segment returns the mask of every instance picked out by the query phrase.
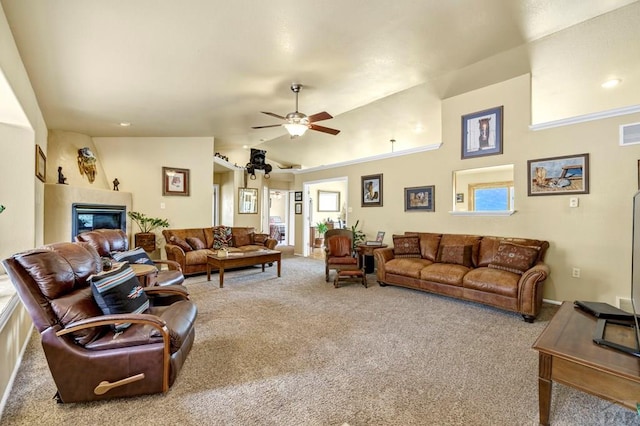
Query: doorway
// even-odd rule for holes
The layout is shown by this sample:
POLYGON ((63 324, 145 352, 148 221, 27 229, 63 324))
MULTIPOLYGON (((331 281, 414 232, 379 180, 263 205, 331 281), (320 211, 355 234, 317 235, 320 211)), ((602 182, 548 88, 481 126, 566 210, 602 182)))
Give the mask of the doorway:
POLYGON ((348 208, 348 178, 347 176, 315 181, 303 182, 303 230, 302 234, 303 238, 303 255, 307 257, 311 256, 319 248, 314 248, 314 243, 316 236, 316 224, 319 222, 328 222, 330 228, 340 228, 346 226, 348 208), (325 194, 331 194, 334 200, 329 207, 318 199, 325 194))

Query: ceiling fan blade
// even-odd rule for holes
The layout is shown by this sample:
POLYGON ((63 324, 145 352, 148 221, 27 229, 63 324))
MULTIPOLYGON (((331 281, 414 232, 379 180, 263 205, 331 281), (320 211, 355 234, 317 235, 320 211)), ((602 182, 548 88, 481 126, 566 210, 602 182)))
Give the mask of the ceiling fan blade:
POLYGON ((257 126, 253 126, 252 129, 260 129, 264 128, 279 127, 283 125, 279 124, 276 124, 274 125, 257 126))
POLYGON ((333 135, 337 135, 341 131, 339 130, 313 124, 310 124, 309 127, 312 130, 318 131, 331 134, 333 135))
POLYGON ((261 113, 274 117, 280 119, 284 120, 286 118, 284 117, 274 113, 270 112, 261 111, 261 113))
POLYGON ((309 116, 308 118, 311 123, 315 122, 320 121, 331 119, 333 118, 333 116, 325 111, 309 116))

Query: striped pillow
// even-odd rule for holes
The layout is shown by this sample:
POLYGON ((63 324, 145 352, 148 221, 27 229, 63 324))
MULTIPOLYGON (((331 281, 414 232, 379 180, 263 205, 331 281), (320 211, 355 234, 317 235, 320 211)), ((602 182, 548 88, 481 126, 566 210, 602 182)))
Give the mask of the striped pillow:
MULTIPOLYGON (((125 263, 118 267, 113 269, 90 277, 91 287, 93 295, 97 303, 104 315, 133 313, 136 314, 145 312, 149 307, 149 301, 144 291, 129 264, 125 263)), ((129 327, 132 323, 119 323, 114 326, 116 331, 120 331, 129 327)))
POLYGON ((127 262, 131 264, 146 264, 154 266, 156 265, 153 262, 149 257, 143 248, 139 247, 132 250, 121 252, 112 252, 111 255, 113 259, 119 262, 127 262))

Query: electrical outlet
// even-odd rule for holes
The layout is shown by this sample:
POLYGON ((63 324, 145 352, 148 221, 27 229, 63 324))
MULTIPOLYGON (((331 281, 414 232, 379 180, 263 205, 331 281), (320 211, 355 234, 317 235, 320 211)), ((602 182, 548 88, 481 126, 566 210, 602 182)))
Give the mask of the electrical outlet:
POLYGON ((578 197, 571 197, 569 200, 569 207, 572 208, 577 208, 579 205, 579 201, 578 197))
POLYGON ((160 209, 165 209, 166 206, 164 202, 161 202, 160 205, 160 209))
POLYGON ((580 278, 580 274, 581 272, 579 268, 575 268, 575 266, 572 270, 572 277, 576 278, 580 278))

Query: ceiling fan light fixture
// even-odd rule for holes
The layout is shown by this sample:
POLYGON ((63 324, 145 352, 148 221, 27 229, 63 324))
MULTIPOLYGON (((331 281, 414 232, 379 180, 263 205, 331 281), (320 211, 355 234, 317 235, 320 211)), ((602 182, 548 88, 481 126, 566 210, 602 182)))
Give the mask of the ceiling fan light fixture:
POLYGON ((304 135, 304 134, 308 128, 308 125, 303 124, 299 123, 284 123, 283 125, 286 129, 290 135, 291 137, 295 137, 304 135))

